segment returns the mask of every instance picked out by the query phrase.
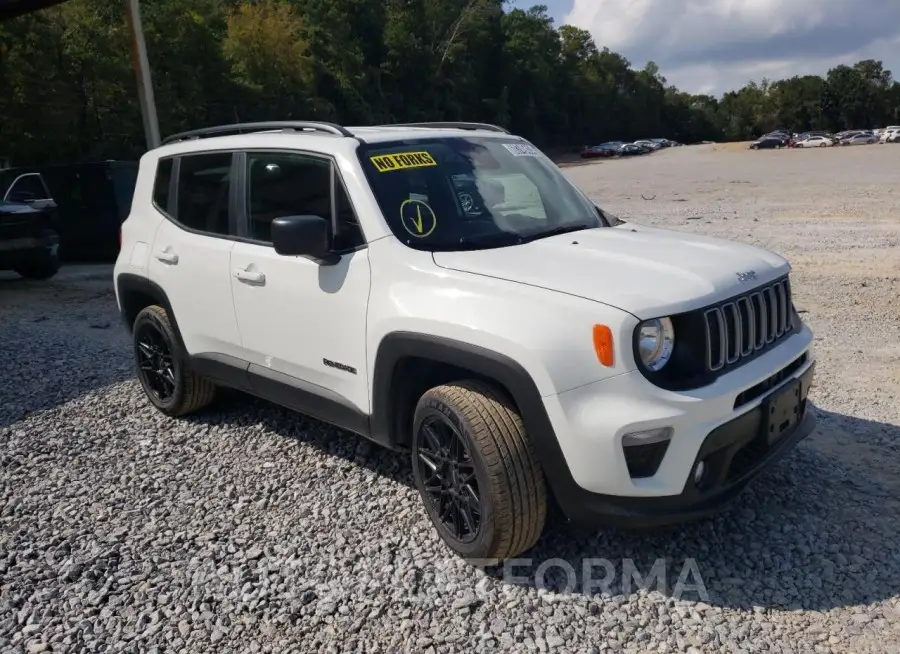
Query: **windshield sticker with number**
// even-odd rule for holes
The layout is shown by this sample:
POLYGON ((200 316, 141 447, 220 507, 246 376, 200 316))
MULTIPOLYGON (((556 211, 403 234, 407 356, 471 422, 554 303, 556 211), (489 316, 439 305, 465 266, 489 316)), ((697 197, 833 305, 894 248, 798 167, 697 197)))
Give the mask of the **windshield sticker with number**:
POLYGON ((515 156, 540 156, 541 152, 533 145, 526 143, 512 143, 514 144, 504 143, 503 145, 509 152, 515 156))
POLYGON ((422 151, 412 152, 398 153, 373 156, 370 159, 378 171, 383 173, 398 170, 425 167, 437 166, 438 164, 428 152, 422 151))

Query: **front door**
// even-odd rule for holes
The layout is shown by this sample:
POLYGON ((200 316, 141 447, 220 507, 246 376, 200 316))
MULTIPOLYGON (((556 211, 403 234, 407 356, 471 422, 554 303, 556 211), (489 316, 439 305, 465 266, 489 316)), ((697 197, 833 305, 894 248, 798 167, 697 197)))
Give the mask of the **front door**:
MULTIPOLYGON (((370 281, 368 253, 349 200, 330 159, 312 155, 278 152, 247 152, 246 157, 246 240, 236 243, 231 253, 231 281, 238 325, 246 358, 271 379, 298 385, 299 390, 348 406, 363 414, 370 413, 366 365, 366 318, 370 281), (335 250, 342 255, 337 263, 323 266, 307 258, 277 255, 271 243, 271 223, 274 218, 291 215, 319 215, 333 222, 335 250)), ((327 419, 326 412, 309 411, 327 419)))

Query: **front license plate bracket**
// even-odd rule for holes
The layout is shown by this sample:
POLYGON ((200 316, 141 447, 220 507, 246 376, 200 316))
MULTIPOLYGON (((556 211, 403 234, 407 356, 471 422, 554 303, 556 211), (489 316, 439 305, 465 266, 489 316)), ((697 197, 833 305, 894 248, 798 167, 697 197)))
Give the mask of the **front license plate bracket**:
POLYGON ((770 445, 776 442, 784 435, 790 432, 799 422, 801 417, 802 397, 802 385, 800 379, 795 379, 788 384, 771 395, 764 404, 763 432, 767 441, 770 445))

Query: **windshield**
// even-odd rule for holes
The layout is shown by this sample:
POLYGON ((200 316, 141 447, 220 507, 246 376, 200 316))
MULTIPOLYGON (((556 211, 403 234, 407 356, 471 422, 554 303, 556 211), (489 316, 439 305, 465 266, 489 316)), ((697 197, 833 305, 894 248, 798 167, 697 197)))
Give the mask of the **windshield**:
POLYGON ((591 202, 572 186, 559 169, 531 144, 511 137, 507 139, 470 137, 426 138, 364 145, 359 148, 359 157, 380 207, 393 233, 410 247, 429 250, 475 249, 513 245, 555 234, 605 226, 602 216, 591 202))

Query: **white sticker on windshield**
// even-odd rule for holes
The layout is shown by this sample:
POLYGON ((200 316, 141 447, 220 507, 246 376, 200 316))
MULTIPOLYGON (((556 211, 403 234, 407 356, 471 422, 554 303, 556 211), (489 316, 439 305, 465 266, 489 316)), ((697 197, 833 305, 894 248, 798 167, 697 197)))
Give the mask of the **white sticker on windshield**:
POLYGON ((503 145, 509 152, 515 156, 540 156, 541 152, 533 145, 526 143, 504 143, 503 145))

